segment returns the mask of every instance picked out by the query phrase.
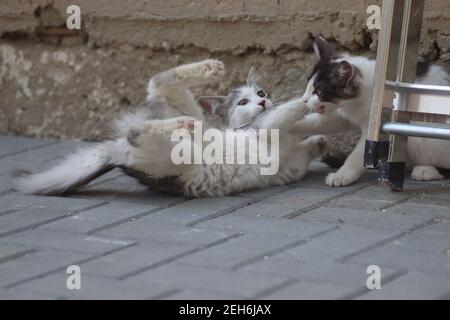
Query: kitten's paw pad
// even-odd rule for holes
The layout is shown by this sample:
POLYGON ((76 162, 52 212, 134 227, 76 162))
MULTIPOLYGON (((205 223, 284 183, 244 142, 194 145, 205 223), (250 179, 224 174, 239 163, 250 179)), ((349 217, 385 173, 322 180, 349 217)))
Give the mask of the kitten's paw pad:
POLYGON ((200 67, 203 75, 206 78, 218 79, 224 76, 225 74, 225 68, 224 64, 220 61, 216 60, 207 60, 200 63, 200 67))
POLYGON ((179 129, 186 129, 190 131, 194 129, 195 127, 195 123, 196 119, 192 118, 181 118, 183 119, 178 119, 176 123, 176 128, 179 129))
POLYGON ((327 186, 334 187, 344 187, 349 185, 357 181, 358 180, 360 175, 355 173, 349 172, 351 173, 342 173, 338 172, 336 173, 332 173, 328 175, 325 182, 327 186))
POLYGON ((319 135, 318 135, 310 137, 303 143, 307 143, 309 145, 310 155, 313 158, 317 158, 321 156, 327 151, 328 147, 328 140, 325 136, 319 135))
POLYGON ((437 181, 444 180, 444 176, 440 174, 438 170, 435 168, 431 166, 416 166, 413 171, 411 177, 413 180, 418 181, 437 181))
POLYGON ((328 142, 328 138, 326 136, 322 135, 315 135, 317 136, 312 136, 310 139, 315 143, 320 146, 325 146, 328 142))
POLYGON ((329 142, 327 137, 325 136, 320 135, 318 136, 314 136, 313 139, 315 139, 315 142, 320 150, 318 150, 319 156, 324 154, 328 149, 328 144, 329 142))

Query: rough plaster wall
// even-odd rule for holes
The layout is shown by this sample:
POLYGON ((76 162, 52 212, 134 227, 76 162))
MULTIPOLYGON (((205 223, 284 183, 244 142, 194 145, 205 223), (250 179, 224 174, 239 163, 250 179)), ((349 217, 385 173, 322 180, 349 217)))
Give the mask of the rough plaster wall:
MULTIPOLYGON (((373 56, 376 48, 377 33, 368 31, 365 27, 367 5, 382 1, 356 0, 201 0, 128 0, 78 0, 82 13, 83 31, 69 32, 64 28, 66 7, 72 2, 64 0, 1 0, 0 6, 0 132, 40 136, 98 139, 102 137, 102 126, 122 108, 127 108, 144 100, 147 80, 152 74, 179 64, 211 57, 223 60, 227 67, 227 75, 222 83, 196 89, 199 94, 225 93, 227 89, 243 81, 250 66, 255 65, 265 77, 267 88, 280 99, 302 92, 313 61, 311 34, 321 33, 344 49, 373 56)), ((450 0, 427 0, 422 49, 422 55, 429 60, 450 65, 450 0)))

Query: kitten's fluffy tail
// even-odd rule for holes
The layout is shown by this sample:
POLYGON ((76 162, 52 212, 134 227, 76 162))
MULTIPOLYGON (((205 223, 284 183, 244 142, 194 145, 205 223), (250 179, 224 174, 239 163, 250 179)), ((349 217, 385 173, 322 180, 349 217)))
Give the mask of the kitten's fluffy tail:
POLYGON ((120 148, 121 141, 116 141, 109 141, 86 148, 81 149, 67 157, 57 165, 43 172, 17 176, 14 182, 15 189, 20 192, 29 194, 52 195, 59 195, 74 191, 108 172, 117 166, 121 164, 121 154, 124 148, 120 148))

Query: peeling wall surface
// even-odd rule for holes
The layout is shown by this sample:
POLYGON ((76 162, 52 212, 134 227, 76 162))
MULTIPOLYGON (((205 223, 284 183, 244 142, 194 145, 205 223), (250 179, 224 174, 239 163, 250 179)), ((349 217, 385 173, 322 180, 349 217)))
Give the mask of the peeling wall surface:
MULTIPOLYGON (((66 9, 73 2, 65 0, 0 0, 0 133, 19 134, 44 137, 98 139, 103 137, 104 125, 122 109, 138 104, 145 98, 146 83, 153 74, 176 65, 212 57, 223 60, 227 67, 227 74, 223 82, 196 89, 196 93, 209 94, 221 94, 243 81, 251 65, 256 66, 265 79, 267 89, 280 99, 301 93, 314 60, 312 49, 312 35, 321 33, 343 50, 374 57, 377 44, 377 31, 371 31, 366 28, 367 7, 372 4, 381 5, 382 1, 372 0, 183 0, 78 0, 82 16, 82 30, 70 31, 65 27, 66 9)), ((450 0, 426 0, 426 11, 422 35, 421 56, 426 59, 450 67, 450 0)))

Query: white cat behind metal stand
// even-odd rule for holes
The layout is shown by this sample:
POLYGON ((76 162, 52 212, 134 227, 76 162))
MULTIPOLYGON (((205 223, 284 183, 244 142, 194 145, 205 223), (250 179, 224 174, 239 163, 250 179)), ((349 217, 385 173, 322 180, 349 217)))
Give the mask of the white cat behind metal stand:
MULTIPOLYGON (((363 163, 364 147, 367 136, 370 112, 375 66, 376 62, 364 57, 345 54, 338 54, 331 45, 323 37, 317 37, 314 46, 315 51, 318 59, 309 81, 306 91, 303 97, 304 101, 316 113, 299 122, 298 132, 302 134, 333 134, 347 131, 352 127, 358 127, 361 131, 361 138, 352 152, 338 171, 329 175, 326 179, 326 184, 333 187, 347 186, 358 180, 364 171, 363 163)), ((408 144, 408 166, 413 169, 412 178, 421 181, 439 180, 444 178, 436 168, 450 169, 450 158, 447 151, 450 147, 450 141, 415 138, 410 138, 408 144)), ((417 83, 440 85, 450 85, 450 76, 443 68, 434 65, 419 64, 417 83)))

